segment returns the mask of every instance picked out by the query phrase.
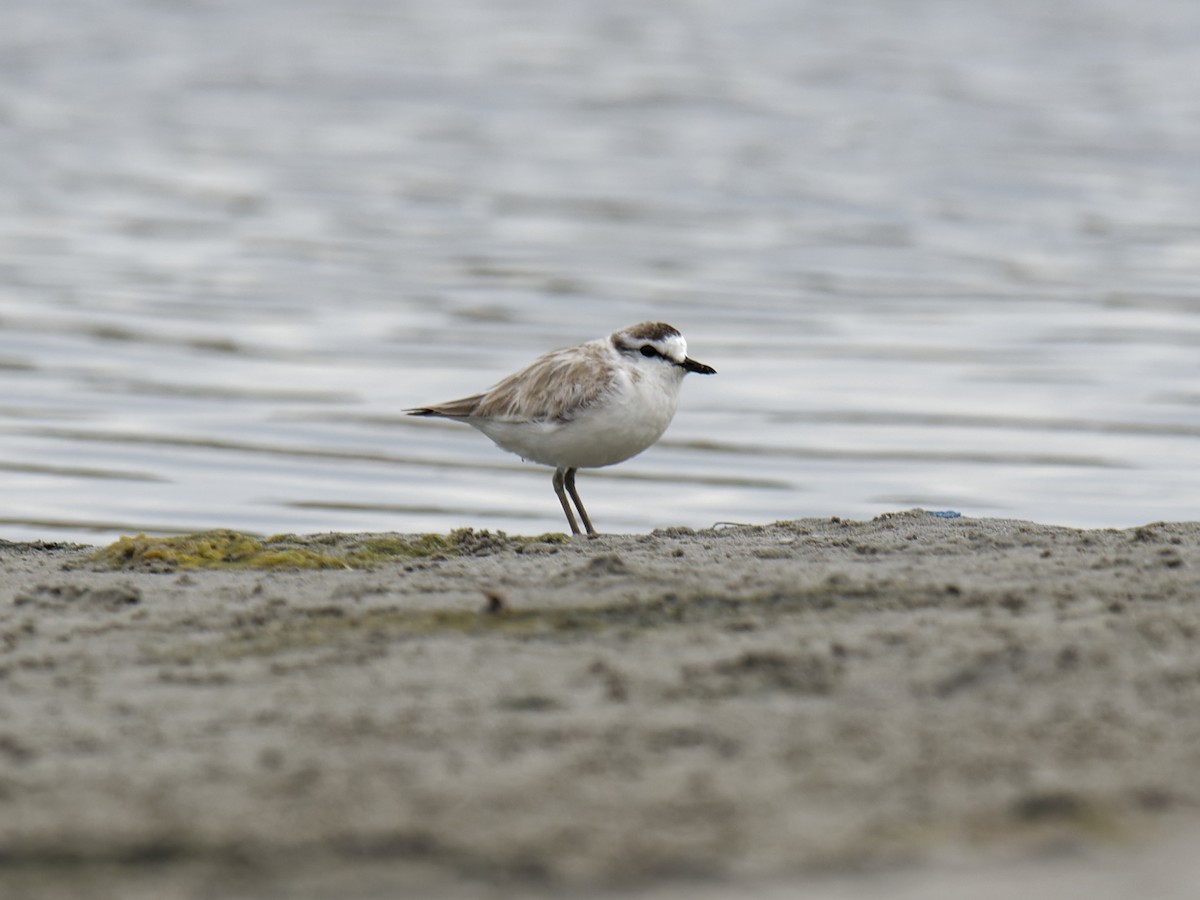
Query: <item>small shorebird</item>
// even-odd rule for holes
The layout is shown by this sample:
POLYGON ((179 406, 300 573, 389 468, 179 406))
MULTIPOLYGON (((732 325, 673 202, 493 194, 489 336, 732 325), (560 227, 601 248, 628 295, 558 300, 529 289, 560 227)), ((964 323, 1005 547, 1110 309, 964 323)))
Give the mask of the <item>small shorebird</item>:
POLYGON ((688 357, 685 338, 673 326, 659 322, 643 322, 577 346, 551 351, 484 392, 441 404, 406 410, 411 415, 441 417, 465 422, 485 434, 498 446, 525 459, 555 468, 553 486, 574 535, 581 533, 567 496, 568 492, 590 537, 597 534, 575 488, 576 469, 601 467, 619 463, 645 450, 661 437, 675 414, 681 382, 685 373, 715 374, 715 369, 688 357))

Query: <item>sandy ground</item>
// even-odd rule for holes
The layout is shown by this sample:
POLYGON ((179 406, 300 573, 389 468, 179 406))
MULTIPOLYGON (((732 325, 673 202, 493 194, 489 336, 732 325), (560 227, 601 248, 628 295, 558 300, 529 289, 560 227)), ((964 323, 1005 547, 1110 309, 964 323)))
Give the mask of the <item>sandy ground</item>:
POLYGON ((177 569, 164 564, 109 571, 91 558, 94 548, 0 543, 0 886, 4 897, 317 898, 553 896, 784 897, 1193 897, 1200 870, 1200 523, 1157 524, 1129 530, 1081 531, 1006 520, 941 519, 916 510, 864 522, 816 520, 549 543, 478 534, 461 552, 361 570, 177 569))

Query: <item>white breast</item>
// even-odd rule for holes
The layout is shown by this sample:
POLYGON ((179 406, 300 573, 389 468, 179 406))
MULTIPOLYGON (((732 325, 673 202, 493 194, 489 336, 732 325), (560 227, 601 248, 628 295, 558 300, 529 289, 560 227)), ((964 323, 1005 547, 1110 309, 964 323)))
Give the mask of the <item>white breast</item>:
POLYGON ((683 369, 667 365, 639 366, 620 365, 610 391, 593 404, 580 410, 570 419, 560 422, 521 422, 479 419, 468 421, 499 446, 528 460, 559 468, 595 468, 619 463, 643 451, 659 439, 670 423, 676 411, 683 369))

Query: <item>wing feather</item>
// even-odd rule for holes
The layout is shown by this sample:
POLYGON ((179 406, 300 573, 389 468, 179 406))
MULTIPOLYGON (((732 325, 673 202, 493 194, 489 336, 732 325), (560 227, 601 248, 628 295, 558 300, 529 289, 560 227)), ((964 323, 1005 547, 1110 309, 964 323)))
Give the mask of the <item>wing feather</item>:
POLYGON ((614 374, 607 364, 607 343, 604 339, 577 346, 546 353, 524 368, 506 377, 485 392, 445 403, 410 410, 410 414, 453 418, 479 418, 514 421, 569 421, 580 411, 593 403, 611 388, 614 374))
POLYGON ((588 407, 609 389, 613 377, 602 355, 605 348, 593 342, 562 350, 552 350, 503 380, 482 396, 475 414, 490 419, 506 419, 518 421, 569 421, 581 409, 588 407))
POLYGON ((602 340, 545 354, 523 369, 507 377, 483 394, 475 414, 482 417, 523 421, 568 421, 579 411, 593 403, 610 388, 613 375, 604 358, 605 347, 602 340))

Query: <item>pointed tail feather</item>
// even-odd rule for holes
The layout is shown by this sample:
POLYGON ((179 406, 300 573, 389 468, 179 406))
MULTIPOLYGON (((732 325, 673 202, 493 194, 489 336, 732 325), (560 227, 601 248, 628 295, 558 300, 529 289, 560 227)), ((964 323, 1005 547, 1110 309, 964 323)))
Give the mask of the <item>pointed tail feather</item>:
POLYGON ((430 417, 465 418, 472 416, 478 407, 482 395, 475 395, 431 406, 407 409, 403 411, 410 415, 430 417))

